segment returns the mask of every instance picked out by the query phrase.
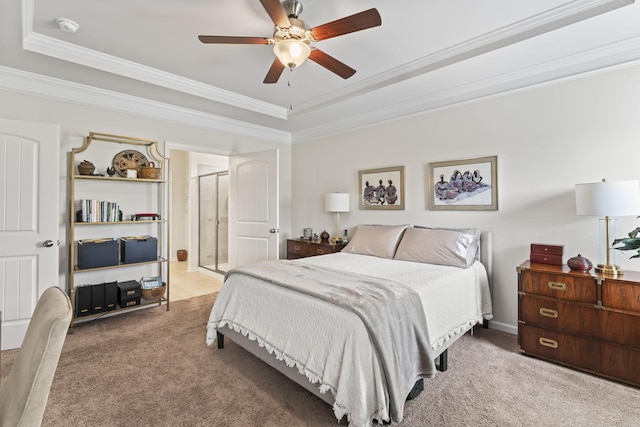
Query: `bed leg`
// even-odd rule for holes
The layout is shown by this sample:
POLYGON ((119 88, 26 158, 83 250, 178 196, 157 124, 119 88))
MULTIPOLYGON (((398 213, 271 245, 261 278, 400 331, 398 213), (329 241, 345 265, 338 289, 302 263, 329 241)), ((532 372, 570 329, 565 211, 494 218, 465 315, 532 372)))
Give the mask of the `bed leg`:
POLYGON ((483 323, 482 326, 484 329, 488 329, 489 327, 489 321, 487 319, 483 319, 483 323))
POLYGON ((423 379, 419 379, 414 385, 408 396, 406 400, 410 400, 414 399, 423 391, 424 387, 424 383, 423 379))
POLYGON ((446 349, 438 358, 437 370, 443 372, 447 370, 448 356, 448 349, 446 349))
POLYGON ((223 349, 224 347, 224 335, 218 331, 216 331, 217 341, 217 345, 218 349, 223 349))

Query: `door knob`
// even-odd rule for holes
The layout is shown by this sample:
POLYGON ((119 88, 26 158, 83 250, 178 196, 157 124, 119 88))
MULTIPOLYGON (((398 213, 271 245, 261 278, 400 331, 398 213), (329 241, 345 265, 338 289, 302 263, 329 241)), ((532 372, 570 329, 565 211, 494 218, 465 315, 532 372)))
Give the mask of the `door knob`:
POLYGON ((279 233, 279 229, 277 228, 272 228, 268 231, 273 234, 278 233, 279 233))
MULTIPOLYGON (((54 246, 54 242, 51 240, 45 240, 42 245, 47 248, 52 247, 54 246)), ((60 243, 58 239, 55 244, 57 246, 59 246, 60 243)))

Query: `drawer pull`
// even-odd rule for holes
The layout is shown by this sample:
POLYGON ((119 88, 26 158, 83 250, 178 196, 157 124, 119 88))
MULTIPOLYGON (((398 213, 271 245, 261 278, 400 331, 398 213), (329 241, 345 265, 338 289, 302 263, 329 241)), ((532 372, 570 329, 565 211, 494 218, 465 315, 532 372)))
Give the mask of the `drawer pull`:
POLYGON ((540 338, 539 339, 539 343, 544 346, 555 349, 558 347, 558 342, 554 340, 542 337, 540 338))
POLYGON ((540 315, 547 317, 553 318, 557 318, 558 316, 558 311, 552 309, 544 308, 540 308, 539 311, 540 315))
POLYGON ((559 282, 549 281, 548 284, 548 288, 552 290, 556 290, 565 291, 567 287, 565 283, 559 282))
POLYGON ((317 254, 324 254, 324 250, 322 249, 318 249, 317 252, 317 254))
POLYGON ((302 248, 298 245, 296 245, 295 247, 294 245, 294 250, 297 251, 298 251, 302 248))

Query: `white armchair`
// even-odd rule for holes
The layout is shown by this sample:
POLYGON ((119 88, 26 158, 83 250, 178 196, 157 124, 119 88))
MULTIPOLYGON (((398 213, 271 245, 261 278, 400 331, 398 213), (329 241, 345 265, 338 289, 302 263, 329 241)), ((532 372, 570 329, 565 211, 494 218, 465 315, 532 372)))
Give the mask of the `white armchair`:
POLYGON ((68 297, 64 291, 57 287, 52 287, 45 290, 37 304, 27 330, 25 337, 14 364, 6 380, 0 388, 0 427, 36 427, 41 425, 43 416, 51 385, 72 316, 72 308, 68 297))

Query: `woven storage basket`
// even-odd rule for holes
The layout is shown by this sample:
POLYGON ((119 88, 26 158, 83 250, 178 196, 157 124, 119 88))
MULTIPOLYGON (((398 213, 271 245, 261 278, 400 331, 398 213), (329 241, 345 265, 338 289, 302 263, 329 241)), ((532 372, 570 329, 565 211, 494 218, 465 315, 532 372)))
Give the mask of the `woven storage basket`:
POLYGON ((142 296, 145 300, 152 301, 157 301, 161 299, 164 295, 166 290, 166 283, 163 282, 163 286, 153 288, 145 289, 144 288, 141 290, 142 296))
POLYGON ((149 162, 150 167, 142 167, 140 168, 140 172, 138 178, 149 179, 160 179, 162 174, 162 168, 158 167, 155 167, 155 164, 153 162, 149 162))

